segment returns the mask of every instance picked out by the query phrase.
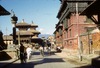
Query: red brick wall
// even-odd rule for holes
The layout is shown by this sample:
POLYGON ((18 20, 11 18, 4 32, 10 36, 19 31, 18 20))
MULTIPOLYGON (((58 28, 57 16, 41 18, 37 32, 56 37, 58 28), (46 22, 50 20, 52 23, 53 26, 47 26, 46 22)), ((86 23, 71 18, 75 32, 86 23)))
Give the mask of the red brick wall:
POLYGON ((89 54, 89 45, 88 41, 89 43, 88 34, 84 36, 81 36, 80 38, 80 42, 81 40, 82 44, 80 44, 82 48, 83 54, 89 54))
POLYGON ((63 46, 66 48, 73 49, 77 49, 78 48, 77 41, 77 34, 79 34, 79 35, 85 33, 86 33, 86 31, 85 27, 90 26, 94 26, 94 24, 89 24, 85 23, 86 19, 86 16, 79 16, 77 21, 76 16, 73 12, 68 20, 68 29, 66 33, 66 30, 63 29, 64 33, 62 34, 65 36, 63 36, 65 40, 64 39, 63 46), (78 26, 78 30, 77 31, 77 26, 78 26), (71 32, 71 37, 70 34, 70 30, 71 32), (78 25, 77 24, 78 21, 78 25), (77 33, 77 32, 78 32, 79 33, 77 33))
POLYGON ((94 51, 99 50, 100 50, 100 33, 96 33, 92 35, 93 44, 92 47, 94 51))

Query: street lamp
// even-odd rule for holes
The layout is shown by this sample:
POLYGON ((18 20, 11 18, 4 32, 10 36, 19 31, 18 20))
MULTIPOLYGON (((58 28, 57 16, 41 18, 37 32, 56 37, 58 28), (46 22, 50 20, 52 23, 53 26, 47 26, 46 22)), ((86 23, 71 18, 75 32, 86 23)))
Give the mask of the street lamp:
POLYGON ((14 12, 11 18, 11 22, 13 26, 13 44, 16 44, 16 24, 18 20, 19 19, 15 16, 14 12))

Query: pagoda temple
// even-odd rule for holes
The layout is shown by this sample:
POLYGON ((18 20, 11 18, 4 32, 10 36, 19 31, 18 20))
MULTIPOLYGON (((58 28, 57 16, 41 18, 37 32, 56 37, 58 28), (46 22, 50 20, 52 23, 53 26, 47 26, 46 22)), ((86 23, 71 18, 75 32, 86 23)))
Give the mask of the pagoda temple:
POLYGON ((23 19, 23 21, 16 24, 16 29, 17 27, 18 31, 16 31, 17 38, 16 39, 20 45, 20 41, 22 43, 28 43, 26 44, 31 43, 31 44, 36 42, 32 41, 35 37, 36 38, 38 39, 37 42, 39 40, 38 35, 41 33, 35 29, 39 26, 33 23, 33 22, 30 24, 26 23, 23 19))

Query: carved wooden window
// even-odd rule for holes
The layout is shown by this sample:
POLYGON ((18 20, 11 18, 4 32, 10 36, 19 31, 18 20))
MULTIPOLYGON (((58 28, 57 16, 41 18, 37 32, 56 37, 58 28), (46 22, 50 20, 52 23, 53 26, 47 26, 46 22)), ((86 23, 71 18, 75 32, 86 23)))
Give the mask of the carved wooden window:
POLYGON ((59 29, 59 34, 62 35, 62 31, 63 30, 59 29))
POLYGON ((66 17, 63 21, 64 29, 67 29, 68 27, 68 19, 66 17))

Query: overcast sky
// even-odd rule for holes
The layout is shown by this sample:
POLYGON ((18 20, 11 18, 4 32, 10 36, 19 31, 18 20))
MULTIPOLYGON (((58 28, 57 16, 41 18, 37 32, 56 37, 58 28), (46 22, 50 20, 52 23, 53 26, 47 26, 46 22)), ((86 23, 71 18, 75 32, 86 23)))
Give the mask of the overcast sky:
MULTIPOLYGON (((0 0, 0 4, 7 10, 8 10, 10 13, 12 9, 13 10, 18 18, 18 23, 22 21, 23 18, 24 20, 24 21, 30 24, 32 21, 36 24, 38 25, 38 26, 37 30, 41 32, 43 34, 53 34, 53 33, 55 30, 55 24, 59 23, 58 22, 58 19, 56 17, 59 10, 60 6, 61 5, 59 0, 0 0)), ((9 34, 13 33, 12 32, 11 16, 12 15, 7 15, 9 16, 0 16, 0 29, 3 33, 4 35, 9 34), (7 32, 6 30, 7 27, 7 32)))

